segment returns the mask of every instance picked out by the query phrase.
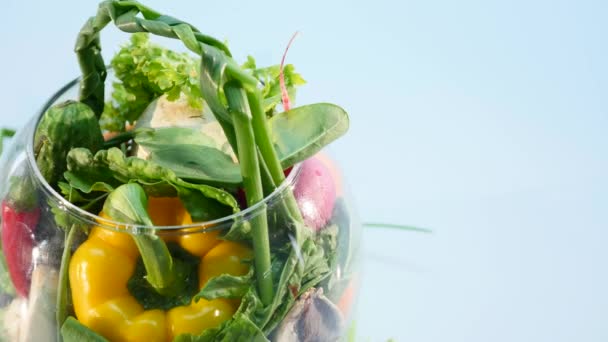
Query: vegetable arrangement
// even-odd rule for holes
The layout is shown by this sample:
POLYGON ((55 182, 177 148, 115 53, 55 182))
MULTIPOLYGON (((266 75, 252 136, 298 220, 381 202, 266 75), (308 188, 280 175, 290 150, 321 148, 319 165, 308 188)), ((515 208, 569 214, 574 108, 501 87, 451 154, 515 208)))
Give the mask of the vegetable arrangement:
POLYGON ((291 64, 259 68, 252 56, 239 66, 225 44, 186 23, 130 0, 110 0, 100 3, 97 14, 86 22, 79 34, 75 49, 82 73, 79 98, 54 105, 41 116, 32 139, 36 166, 46 183, 73 205, 96 216, 76 216, 59 201, 45 198, 40 186, 24 177, 13 183, 2 204, 2 246, 8 275, 16 301, 25 300, 31 306, 40 286, 31 279, 38 274, 51 285, 52 309, 39 310, 55 333, 46 340, 81 341, 196 341, 337 340, 344 335, 352 299, 356 241, 334 165, 317 153, 348 130, 348 114, 336 104, 320 103, 291 108, 297 87, 305 82, 291 64), (110 98, 105 93, 107 70, 101 55, 100 32, 110 23, 133 36, 110 61, 115 79, 110 98), (149 42, 149 34, 178 39, 195 55, 173 52, 149 42), (31 261, 32 256, 45 252, 56 259, 44 268, 31 261))

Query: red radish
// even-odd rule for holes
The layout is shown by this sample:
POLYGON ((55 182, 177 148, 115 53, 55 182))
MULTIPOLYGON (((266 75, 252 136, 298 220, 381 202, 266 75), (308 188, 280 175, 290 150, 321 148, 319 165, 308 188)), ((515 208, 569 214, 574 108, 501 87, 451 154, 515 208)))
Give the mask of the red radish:
POLYGON ((294 194, 303 216, 305 223, 316 231, 318 231, 325 226, 330 219, 332 215, 336 198, 336 186, 334 180, 330 171, 325 164, 315 157, 312 157, 302 163, 301 169, 295 184, 294 194))
POLYGON ((18 211, 6 201, 3 201, 1 206, 2 212, 2 230, 1 232, 3 252, 5 256, 9 273, 17 293, 20 296, 27 297, 29 292, 32 268, 32 252, 34 244, 34 232, 40 216, 40 211, 38 207, 25 211, 18 211))

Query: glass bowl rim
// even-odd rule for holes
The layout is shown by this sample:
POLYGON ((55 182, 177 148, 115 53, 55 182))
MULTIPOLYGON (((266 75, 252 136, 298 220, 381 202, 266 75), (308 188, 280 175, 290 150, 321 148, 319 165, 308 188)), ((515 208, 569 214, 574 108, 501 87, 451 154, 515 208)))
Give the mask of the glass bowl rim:
MULTIPOLYGON (((261 201, 247 208, 235 213, 217 219, 185 225, 155 226, 139 225, 129 224, 102 217, 87 211, 68 201, 51 186, 42 175, 38 167, 34 154, 34 140, 36 129, 43 115, 61 96, 74 87, 79 85, 81 77, 77 77, 62 87, 46 101, 33 120, 28 122, 29 127, 24 127, 27 131, 26 140, 27 138, 26 148, 27 162, 29 167, 33 172, 35 180, 43 191, 58 204, 59 208, 79 220, 96 226, 113 230, 119 229, 124 232, 125 228, 141 230, 164 231, 173 231, 181 229, 199 229, 198 233, 202 227, 204 231, 220 229, 238 220, 246 221, 252 217, 258 215, 262 206, 267 206, 277 200, 288 187, 295 185, 295 181, 301 172, 302 163, 297 163, 282 183, 270 194, 261 201)), ((108 67, 108 72, 112 69, 108 67)))

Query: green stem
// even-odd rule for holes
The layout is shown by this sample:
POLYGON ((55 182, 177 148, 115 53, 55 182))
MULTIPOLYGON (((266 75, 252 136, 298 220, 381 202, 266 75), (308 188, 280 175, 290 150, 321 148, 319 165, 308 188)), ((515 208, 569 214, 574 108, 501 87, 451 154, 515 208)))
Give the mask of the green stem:
MULTIPOLYGON (((262 185, 260 169, 254 133, 251 121, 251 113, 244 90, 238 82, 227 82, 224 88, 228 105, 233 112, 233 122, 236 135, 239 159, 244 186, 247 196, 248 205, 252 206, 263 200, 264 196, 262 185)), ((254 215, 251 220, 256 275, 260 297, 264 305, 270 305, 274 297, 274 291, 271 270, 270 249, 266 208, 266 204, 261 204, 260 209, 254 215)))
POLYGON ((59 276, 59 284, 56 303, 57 303, 56 316, 58 341, 61 341, 61 333, 60 329, 68 316, 67 311, 68 302, 69 282, 68 272, 70 259, 71 259, 71 248, 77 229, 76 225, 72 225, 65 233, 65 238, 64 249, 62 255, 59 276))
MULTIPOLYGON (((275 185, 280 185, 285 180, 284 171, 270 137, 266 115, 260 101, 261 95, 258 89, 247 92, 247 98, 251 107, 252 119, 252 123, 256 141, 265 164, 275 185)), ((287 207, 292 218, 297 222, 302 223, 303 219, 300 211, 292 191, 288 190, 284 195, 283 201, 287 207)))

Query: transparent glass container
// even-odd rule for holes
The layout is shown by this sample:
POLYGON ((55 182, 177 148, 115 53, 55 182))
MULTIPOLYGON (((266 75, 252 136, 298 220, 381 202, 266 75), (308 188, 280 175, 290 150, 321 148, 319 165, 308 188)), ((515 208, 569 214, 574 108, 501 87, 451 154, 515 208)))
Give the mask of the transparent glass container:
MULTIPOLYGON (((143 234, 157 235, 198 261, 198 267, 184 276, 195 279, 196 293, 210 277, 225 273, 241 276, 249 272, 252 257, 250 241, 224 242, 220 237, 235 228, 244 227, 256 216, 266 214, 268 218, 273 261, 295 255, 295 269, 306 268, 302 254, 309 248, 299 244, 297 237, 281 226, 280 212, 284 198, 293 193, 306 223, 307 232, 329 267, 322 278, 310 281, 305 288, 295 288, 287 282, 281 289, 279 280, 275 281, 275 292, 284 294, 277 303, 283 312, 258 323, 267 339, 285 341, 322 341, 347 339, 352 332, 354 306, 359 286, 359 240, 361 229, 339 167, 331 158, 321 153, 294 167, 283 184, 261 202, 238 213, 214 221, 193 223, 184 218, 184 210, 176 199, 150 198, 149 213, 154 221, 164 224, 151 227, 127 225, 86 211, 70 203, 44 180, 37 167, 33 145, 36 126, 44 112, 51 106, 69 99, 77 99, 78 80, 74 80, 56 93, 15 137, 3 154, 0 172, 0 197, 2 201, 2 265, 0 284, 0 341, 55 341, 61 339, 61 327, 68 317, 75 317, 82 324, 111 341, 169 341, 183 333, 199 334, 245 311, 245 301, 238 298, 193 301, 190 293, 182 304, 162 309, 146 309, 146 303, 153 295, 134 295, 130 282, 142 263, 131 237, 143 234)), ((106 97, 110 98, 111 89, 107 86, 106 97)))

